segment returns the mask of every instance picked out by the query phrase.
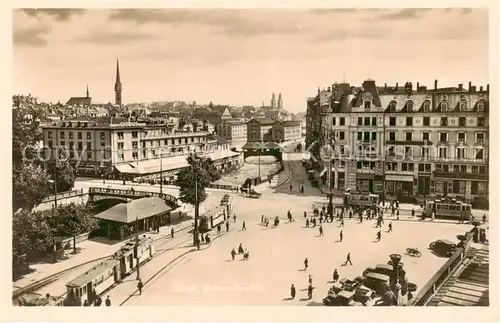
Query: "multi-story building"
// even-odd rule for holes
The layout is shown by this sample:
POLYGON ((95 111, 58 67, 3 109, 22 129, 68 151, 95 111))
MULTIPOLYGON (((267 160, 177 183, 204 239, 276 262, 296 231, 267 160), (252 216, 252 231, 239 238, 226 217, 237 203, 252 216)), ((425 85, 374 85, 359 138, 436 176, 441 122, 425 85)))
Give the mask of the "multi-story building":
POLYGON ((312 167, 316 169, 326 185, 330 184, 333 189, 349 188, 376 193, 462 197, 468 200, 487 197, 488 193, 489 125, 488 116, 489 86, 477 88, 470 83, 466 91, 461 83, 457 87, 439 88, 436 80, 432 90, 418 84, 415 89, 409 81, 402 87, 376 86, 375 81, 367 80, 358 88, 345 84, 336 84, 325 90, 318 90, 317 97, 307 99, 307 125, 306 146, 310 147, 316 142, 312 150, 312 167), (336 149, 331 162, 320 147, 329 144, 336 149))
POLYGON ((273 120, 265 119, 264 118, 260 119, 252 118, 247 123, 247 142, 257 142, 261 141, 268 142, 272 141, 272 129, 274 122, 273 120))
POLYGON ((217 126, 217 130, 218 135, 228 140, 231 147, 235 147, 240 148, 247 142, 247 124, 243 121, 235 119, 231 119, 229 120, 224 120, 217 126))
POLYGON ((211 104, 207 107, 202 107, 194 109, 192 113, 193 117, 203 121, 207 121, 215 126, 224 120, 228 120, 233 118, 230 111, 229 106, 215 106, 211 104))
POLYGON ((301 126, 300 121, 275 121, 272 127, 272 141, 275 142, 293 141, 301 138, 301 126))
POLYGON ((69 157, 78 161, 78 170, 85 175, 100 175, 104 174, 130 178, 136 177, 157 178, 162 170, 168 176, 175 176, 176 172, 186 166, 186 156, 191 153, 205 155, 213 159, 221 169, 227 170, 239 167, 243 163, 238 153, 227 150, 221 152, 217 144, 217 139, 207 131, 181 130, 173 123, 166 120, 155 119, 150 121, 130 122, 115 119, 107 120, 88 120, 55 122, 42 127, 46 158, 51 162, 62 148, 67 151, 69 157))

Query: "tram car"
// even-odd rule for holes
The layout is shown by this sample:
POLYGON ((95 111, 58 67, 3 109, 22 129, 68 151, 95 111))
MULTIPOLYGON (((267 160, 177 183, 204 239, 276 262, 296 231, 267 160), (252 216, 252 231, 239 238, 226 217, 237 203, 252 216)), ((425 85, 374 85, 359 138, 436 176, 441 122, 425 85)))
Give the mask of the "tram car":
POLYGON ((354 192, 346 191, 343 195, 343 201, 344 206, 361 207, 365 208, 369 208, 377 205, 379 201, 379 196, 376 194, 361 192, 354 192))
POLYGON ((440 199, 426 201, 424 212, 427 217, 432 217, 433 212, 436 218, 447 218, 460 219, 462 216, 464 220, 468 220, 472 214, 472 208, 471 204, 460 201, 453 198, 442 198, 440 199))
POLYGON ((111 258, 101 262, 73 280, 66 285, 67 291, 63 306, 81 306, 87 303, 92 304, 99 296, 105 292, 115 284, 123 279, 131 273, 137 268, 137 263, 141 264, 147 262, 154 256, 155 252, 154 239, 143 236, 138 241, 134 238, 128 242, 117 252, 111 258))

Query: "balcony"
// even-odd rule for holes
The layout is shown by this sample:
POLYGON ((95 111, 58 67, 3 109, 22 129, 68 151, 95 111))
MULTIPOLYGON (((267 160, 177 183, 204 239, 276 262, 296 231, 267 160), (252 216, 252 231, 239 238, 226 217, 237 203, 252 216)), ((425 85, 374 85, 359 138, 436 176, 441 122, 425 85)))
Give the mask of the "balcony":
POLYGON ((434 144, 430 141, 417 141, 411 140, 413 141, 406 141, 388 140, 387 139, 386 144, 395 145, 399 145, 404 146, 402 145, 411 146, 423 146, 425 145, 430 146, 434 144))
POLYGON ((441 178, 463 179, 480 180, 489 180, 489 175, 487 174, 480 174, 464 173, 446 172, 434 171, 433 173, 434 177, 441 178))

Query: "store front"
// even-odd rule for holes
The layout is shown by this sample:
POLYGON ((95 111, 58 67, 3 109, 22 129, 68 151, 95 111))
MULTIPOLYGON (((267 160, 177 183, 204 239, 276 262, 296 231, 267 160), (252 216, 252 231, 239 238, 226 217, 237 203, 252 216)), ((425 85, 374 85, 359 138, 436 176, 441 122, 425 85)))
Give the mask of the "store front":
POLYGON ((373 190, 374 174, 357 173, 356 176, 356 190, 360 192, 373 192, 373 190))
POLYGON ((413 175, 386 175, 385 182, 386 194, 395 195, 399 194, 408 195, 413 195, 413 191, 414 181, 413 175))

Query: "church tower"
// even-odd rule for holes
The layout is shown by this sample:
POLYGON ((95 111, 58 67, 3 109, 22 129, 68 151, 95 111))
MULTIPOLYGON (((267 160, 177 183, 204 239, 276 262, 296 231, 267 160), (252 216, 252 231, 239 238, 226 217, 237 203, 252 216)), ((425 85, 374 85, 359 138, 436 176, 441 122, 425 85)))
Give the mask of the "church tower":
POLYGON ((282 95, 283 94, 279 93, 278 100, 278 109, 282 109, 283 108, 283 104, 282 95))
POLYGON ((119 63, 117 58, 116 73, 116 79, 114 88, 115 94, 115 104, 121 106, 122 104, 122 85, 120 79, 119 63))
POLYGON ((272 96, 271 103, 271 107, 272 109, 276 108, 276 100, 275 93, 273 93, 272 96))
POLYGON ((91 97, 89 95, 89 89, 87 84, 86 94, 86 98, 87 98, 91 97))

